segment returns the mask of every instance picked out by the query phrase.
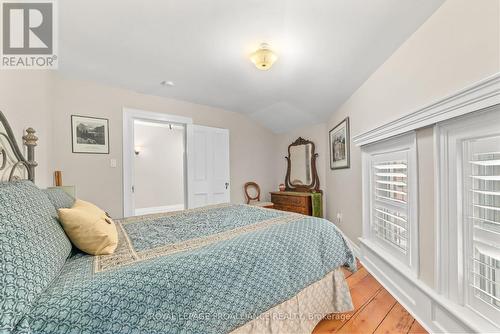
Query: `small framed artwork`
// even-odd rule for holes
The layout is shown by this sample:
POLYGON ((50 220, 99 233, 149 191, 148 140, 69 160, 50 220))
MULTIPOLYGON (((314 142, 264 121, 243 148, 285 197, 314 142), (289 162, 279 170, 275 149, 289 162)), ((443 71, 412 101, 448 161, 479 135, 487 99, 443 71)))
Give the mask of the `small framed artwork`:
POLYGON ((103 154, 109 154, 109 119, 71 115, 72 131, 72 153, 78 153, 103 154))
POLYGON ((330 166, 331 170, 338 169, 350 168, 350 141, 349 122, 349 118, 347 117, 335 127, 329 131, 330 162, 330 166))

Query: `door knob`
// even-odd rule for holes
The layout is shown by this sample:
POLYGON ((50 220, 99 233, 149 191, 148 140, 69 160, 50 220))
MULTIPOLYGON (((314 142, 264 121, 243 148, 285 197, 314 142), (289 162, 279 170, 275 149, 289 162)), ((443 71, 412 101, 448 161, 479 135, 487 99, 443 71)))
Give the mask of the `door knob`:
POLYGON ((227 181, 225 184, 225 189, 228 189, 229 184, 227 181))

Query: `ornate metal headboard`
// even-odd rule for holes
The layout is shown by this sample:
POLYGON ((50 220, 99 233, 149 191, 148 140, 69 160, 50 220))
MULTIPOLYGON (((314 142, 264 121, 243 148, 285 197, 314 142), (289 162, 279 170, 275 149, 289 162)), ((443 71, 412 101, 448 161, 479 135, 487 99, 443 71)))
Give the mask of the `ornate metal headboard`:
POLYGON ((18 145, 12 130, 7 120, 2 112, 0 110, 0 181, 12 181, 18 179, 27 179, 35 182, 35 169, 37 165, 35 158, 34 149, 37 144, 37 139, 34 128, 28 128, 25 135, 23 137, 23 144, 27 146, 27 160, 24 156, 18 145))

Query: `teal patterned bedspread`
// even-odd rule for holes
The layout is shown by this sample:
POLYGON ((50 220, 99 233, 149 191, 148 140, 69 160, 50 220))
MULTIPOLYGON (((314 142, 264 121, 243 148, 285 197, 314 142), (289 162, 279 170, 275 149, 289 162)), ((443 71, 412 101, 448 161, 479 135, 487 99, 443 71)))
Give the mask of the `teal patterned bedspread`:
POLYGON ((39 298, 25 317, 34 333, 226 333, 239 327, 264 312, 290 298, 337 267, 344 265, 355 271, 354 257, 342 235, 334 225, 327 220, 243 205, 224 205, 198 209, 177 213, 136 217, 117 222, 120 240, 116 255, 94 257, 76 252, 68 259, 60 275, 39 298))

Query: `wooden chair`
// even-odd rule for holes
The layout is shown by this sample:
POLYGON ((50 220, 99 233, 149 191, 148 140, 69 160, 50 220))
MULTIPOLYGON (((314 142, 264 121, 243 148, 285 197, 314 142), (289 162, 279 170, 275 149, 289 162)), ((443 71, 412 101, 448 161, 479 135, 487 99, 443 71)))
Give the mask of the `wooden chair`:
POLYGON ((269 208, 273 208, 274 204, 271 202, 260 202, 260 188, 258 184, 254 182, 246 182, 244 186, 245 195, 247 204, 262 207, 269 208), (251 195, 250 192, 251 189, 255 189, 256 195, 254 196, 251 195))

